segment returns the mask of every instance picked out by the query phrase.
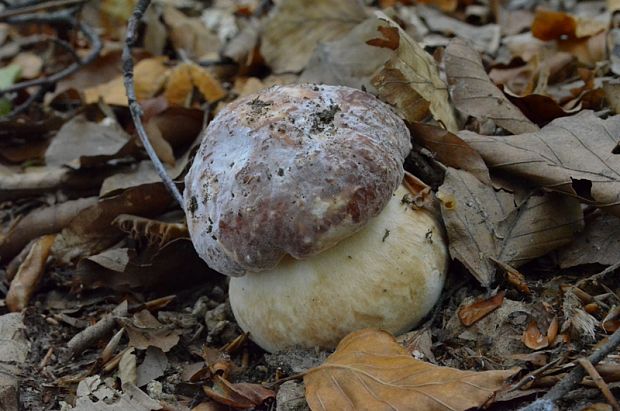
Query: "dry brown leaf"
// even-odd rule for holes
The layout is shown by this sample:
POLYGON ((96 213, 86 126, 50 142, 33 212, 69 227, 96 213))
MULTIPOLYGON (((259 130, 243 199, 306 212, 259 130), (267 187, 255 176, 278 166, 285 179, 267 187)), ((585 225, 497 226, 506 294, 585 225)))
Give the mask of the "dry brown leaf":
POLYGON ((483 183, 490 185, 491 181, 488 170, 484 161, 478 152, 474 150, 458 136, 442 128, 427 124, 417 122, 408 124, 408 125, 414 139, 433 153, 436 159, 446 165, 454 168, 466 170, 475 176, 483 183))
POLYGON ((166 5, 162 15, 165 23, 169 26, 169 36, 176 50, 183 50, 188 56, 191 59, 199 60, 213 53, 217 53, 220 47, 220 43, 217 35, 208 30, 207 28, 199 17, 189 17, 171 5, 166 5))
POLYGON ((394 33, 385 29, 398 30, 399 41, 398 46, 393 55, 371 80, 380 98, 396 107, 402 114, 405 119, 411 122, 423 120, 429 111, 436 120, 442 123, 450 131, 458 131, 458 126, 452 107, 449 102, 447 87, 440 77, 436 62, 424 49, 393 21, 383 14, 377 13, 384 29, 377 31, 382 35, 386 32, 394 33))
POLYGON ((191 101, 193 88, 196 87, 208 102, 214 102, 221 99, 226 96, 226 92, 222 86, 207 69, 192 63, 184 63, 172 69, 169 77, 164 94, 168 102, 172 106, 180 106, 187 107, 191 101))
POLYGON ((547 337, 549 344, 549 345, 553 345, 558 335, 559 327, 559 323, 557 317, 554 316, 549 325, 547 332, 547 337))
POLYGON ((499 266, 505 273, 507 282, 511 285, 516 289, 524 294, 529 295, 531 294, 531 292, 523 274, 513 267, 496 259, 492 258, 490 259, 499 266))
MULTIPOLYGON (((156 57, 141 60, 134 66, 134 76, 136 96, 139 101, 153 97, 163 86, 166 80, 168 69, 165 65, 167 57, 156 57)), ((101 85, 85 88, 84 93, 86 103, 95 103, 101 98, 107 104, 114 105, 127 106, 127 98, 122 76, 119 76, 101 85)))
POLYGON ((473 48, 482 53, 495 54, 500 44, 501 33, 499 24, 488 24, 481 26, 476 26, 468 24, 455 18, 450 17, 436 9, 422 6, 416 8, 417 14, 423 18, 432 32, 438 32, 455 37, 461 38, 471 44, 473 48))
POLYGON ((269 399, 275 399, 275 392, 266 388, 259 384, 241 383, 234 384, 230 382, 218 375, 213 375, 214 384, 213 388, 205 386, 203 388, 206 395, 213 400, 219 403, 230 406, 234 408, 241 409, 254 408, 259 406, 269 399))
POLYGON ((139 349, 146 349, 151 346, 159 348, 164 352, 170 351, 178 342, 182 331, 172 327, 166 326, 160 322, 147 310, 143 310, 133 315, 132 319, 126 319, 122 321, 129 337, 129 346, 139 349))
POLYGON ((190 70, 193 83, 203 96, 207 102, 212 103, 225 97, 227 94, 222 86, 210 72, 206 68, 193 64, 190 67, 190 70))
POLYGON ((436 410, 464 410, 485 404, 514 372, 509 370, 480 372, 464 371, 452 368, 437 366, 415 359, 386 332, 377 330, 367 329, 350 334, 341 341, 336 350, 321 366, 309 370, 304 377, 306 388, 306 398, 312 410, 399 409, 422 409, 431 411, 436 410))
POLYGON ((114 219, 111 224, 128 234, 130 238, 137 240, 146 239, 149 245, 162 246, 173 240, 180 238, 189 238, 187 226, 183 223, 168 223, 161 221, 145 218, 127 214, 121 214, 114 219))
POLYGON ((0 261, 8 261, 17 254, 32 240, 37 237, 47 234, 56 233, 66 226, 77 214, 86 208, 94 205, 97 201, 97 197, 90 197, 80 199, 67 201, 56 205, 35 209, 16 223, 12 225, 8 232, 0 238, 0 261))
POLYGON ((122 213, 145 216, 154 216, 163 212, 171 202, 170 195, 161 182, 153 184, 146 184, 128 189, 118 196, 102 199, 96 204, 80 212, 72 221, 57 237, 53 249, 54 254, 62 263, 67 263, 79 257, 91 255, 101 251, 111 246, 119 240, 124 234, 110 224, 115 218, 122 213))
POLYGON ((442 215, 447 229, 450 253, 453 259, 457 259, 485 286, 489 286, 494 279, 496 268, 491 258, 495 259, 516 267, 530 260, 543 255, 571 241, 575 232, 580 230, 583 224, 581 209, 577 202, 561 196, 548 193, 541 195, 531 195, 518 205, 514 195, 485 185, 468 172, 449 168, 446 173, 444 184, 439 188, 438 197, 440 199, 442 215))
POLYGON ((505 291, 501 291, 495 295, 495 296, 475 302, 471 304, 461 307, 458 312, 458 316, 464 326, 470 326, 501 306, 504 300, 505 291))
POLYGON ((455 11, 458 6, 459 2, 458 0, 418 0, 417 3, 429 4, 438 8, 445 12, 451 12, 455 11))
POLYGON ((171 287, 177 288, 190 285, 205 280, 212 273, 196 253, 190 240, 181 238, 165 244, 161 249, 154 247, 149 247, 139 253, 132 249, 123 248, 109 249, 102 252, 80 260, 77 265, 74 281, 74 287, 88 289, 104 287, 122 291, 133 288, 144 287, 169 291, 171 287), (180 278, 179 272, 184 273, 180 278))
POLYGON ((528 325, 523 334, 522 339, 523 343, 529 348, 533 350, 538 350, 549 346, 549 342, 548 337, 543 335, 539 329, 536 321, 532 320, 528 325))
POLYGON ((616 115, 605 120, 599 119, 590 111, 583 111, 576 115, 555 120, 538 132, 515 136, 494 137, 465 132, 458 134, 482 155, 490 170, 499 170, 551 190, 560 192, 577 198, 586 203, 601 207, 605 211, 620 217, 620 156, 613 151, 620 140, 620 116, 616 115))
POLYGON ((596 263, 604 265, 610 265, 614 264, 620 260, 620 219, 615 216, 607 214, 597 214, 590 220, 588 220, 584 231, 577 236, 576 240, 563 249, 559 253, 558 260, 561 268, 566 268, 586 264, 592 264, 596 263))
POLYGON ((450 93, 457 109, 466 114, 481 119, 491 119, 499 126, 515 134, 537 131, 538 127, 523 115, 491 81, 485 71, 479 54, 468 46, 463 40, 456 38, 451 41, 446 50, 445 57, 446 74, 450 88, 450 93))
POLYGON ((320 83, 334 85, 342 85, 367 90, 375 95, 376 91, 370 80, 392 55, 394 50, 388 48, 374 47, 368 43, 379 35, 378 29, 385 27, 379 18, 373 16, 356 26, 343 37, 333 41, 320 43, 315 50, 300 78, 300 82, 320 83))
POLYGON ((531 29, 532 34, 537 38, 546 41, 552 40, 575 39, 592 36, 602 31, 606 30, 608 23, 606 18, 586 18, 576 17, 564 12, 537 9, 531 29))
POLYGON ((26 307, 32 295, 35 291, 45 271, 45 266, 52 246, 55 238, 54 234, 42 236, 36 240, 23 262, 20 266, 17 273, 11 282, 6 298, 6 304, 10 311, 21 311, 26 307))
POLYGON ((358 0, 317 0, 310 2, 303 0, 282 0, 277 6, 263 26, 262 42, 260 51, 267 63, 275 73, 290 72, 300 72, 306 65, 318 43, 334 40, 343 36, 367 17, 364 9, 358 0))
POLYGON ((52 141, 45 154, 45 161, 48 166, 69 166, 73 168, 90 167, 103 164, 110 160, 127 154, 129 148, 128 144, 130 139, 129 135, 116 122, 110 121, 98 123, 88 121, 84 116, 80 115, 67 122, 58 132, 52 141))

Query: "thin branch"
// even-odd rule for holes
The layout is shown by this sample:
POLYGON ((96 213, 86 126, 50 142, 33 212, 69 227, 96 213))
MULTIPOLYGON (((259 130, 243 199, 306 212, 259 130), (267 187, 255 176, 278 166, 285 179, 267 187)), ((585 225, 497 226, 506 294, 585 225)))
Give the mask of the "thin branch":
MULTIPOLYGON (((526 407, 521 409, 521 411, 533 411, 539 409, 541 405, 550 404, 557 400, 561 399, 565 395, 573 389, 573 387, 580 383, 586 373, 582 366, 577 366, 549 391, 545 396, 526 407)), ((590 364, 595 365, 605 358, 608 354, 615 350, 620 344, 620 328, 609 337, 607 342, 594 351, 587 359, 590 364)))
POLYGON ((126 37, 122 54, 122 60, 123 78, 129 107, 137 133, 141 142, 153 164, 158 174, 167 188, 180 206, 183 208, 183 199, 181 194, 169 175, 155 152, 147 135, 141 120, 142 115, 142 111, 136 96, 133 75, 133 70, 134 66, 131 52, 131 48, 135 43, 137 39, 137 28, 140 20, 144 14, 150 3, 150 0, 140 0, 137 4, 128 23, 126 37))
POLYGON ((11 9, 0 12, 0 22, 16 16, 34 13, 52 8, 59 8, 71 6, 87 2, 84 0, 57 0, 55 1, 50 1, 39 4, 36 4, 28 6, 18 7, 14 9, 11 9))
POLYGON ((579 358, 577 361, 587 372, 608 401, 612 406, 615 411, 620 411, 620 405, 612 393, 609 387, 592 364, 588 360, 584 358, 579 358))

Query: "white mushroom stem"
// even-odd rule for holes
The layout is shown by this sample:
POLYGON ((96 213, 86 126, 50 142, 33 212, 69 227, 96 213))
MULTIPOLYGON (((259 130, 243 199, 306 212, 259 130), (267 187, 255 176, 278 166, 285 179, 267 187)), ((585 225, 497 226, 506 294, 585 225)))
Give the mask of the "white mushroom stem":
POLYGON ((272 352, 293 346, 333 348, 342 337, 355 330, 370 327, 383 329, 397 334, 409 330, 428 314, 438 299, 443 286, 447 267, 448 255, 441 227, 431 213, 422 209, 414 209, 402 200, 409 192, 401 185, 382 212, 357 233, 318 255, 302 260, 287 257, 274 269, 231 279, 229 292, 232 309, 241 329, 249 332, 252 339, 265 350, 272 352))

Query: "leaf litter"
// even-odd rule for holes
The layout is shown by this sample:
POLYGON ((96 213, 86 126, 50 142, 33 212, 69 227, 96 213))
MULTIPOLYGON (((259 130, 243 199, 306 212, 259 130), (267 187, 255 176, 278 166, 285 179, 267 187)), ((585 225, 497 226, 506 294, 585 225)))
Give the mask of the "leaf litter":
POLYGON ((421 326, 397 339, 378 330, 362 330, 343 339, 334 353, 292 350, 266 356, 237 326, 227 300, 227 282, 198 258, 188 237, 184 216, 166 190, 138 140, 127 105, 120 58, 127 21, 136 2, 101 1, 99 8, 86 1, 82 10, 55 5, 58 13, 78 13, 83 26, 63 25, 44 19, 52 2, 43 2, 33 11, 10 5, 0 12, 33 17, 19 30, 7 16, 0 28, 1 53, 0 140, 0 361, 13 376, 0 378, 0 405, 30 409, 269 409, 287 404, 327 410, 393 407, 399 409, 518 409, 540 396, 552 395, 560 409, 579 409, 609 400, 620 388, 620 361, 616 351, 588 364, 578 358, 599 354, 620 327, 619 266, 620 139, 617 76, 618 8, 615 2, 566 2, 561 11, 550 2, 543 8, 524 2, 382 0, 373 2, 322 0, 310 3, 293 0, 275 2, 218 0, 208 7, 194 0, 150 4, 134 48, 136 89, 149 138, 175 181, 180 183, 200 141, 200 129, 222 108, 239 97, 272 85, 308 82, 346 85, 366 90, 392 106, 406 122, 414 139, 406 171, 429 180, 439 201, 452 261, 442 300, 421 326), (556 396, 563 379, 574 391, 556 396), (570 377, 582 367, 589 369, 586 379, 570 377), (35 24, 42 24, 45 36, 33 35, 35 24), (77 69, 66 75, 61 72, 74 61, 77 69), (95 50, 92 59, 80 59, 95 50))

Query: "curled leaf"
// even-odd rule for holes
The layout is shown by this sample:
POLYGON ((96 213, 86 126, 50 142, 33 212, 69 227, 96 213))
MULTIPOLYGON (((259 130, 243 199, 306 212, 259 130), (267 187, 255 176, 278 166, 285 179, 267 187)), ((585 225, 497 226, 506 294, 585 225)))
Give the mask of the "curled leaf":
POLYGON ((458 316, 463 325, 470 326, 490 313, 501 306, 504 300, 505 291, 501 291, 494 296, 487 299, 477 301, 461 308, 458 312, 458 316))

